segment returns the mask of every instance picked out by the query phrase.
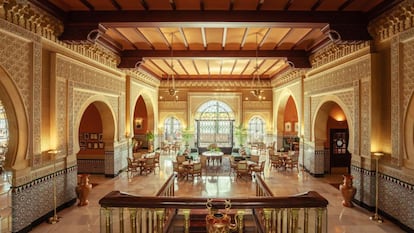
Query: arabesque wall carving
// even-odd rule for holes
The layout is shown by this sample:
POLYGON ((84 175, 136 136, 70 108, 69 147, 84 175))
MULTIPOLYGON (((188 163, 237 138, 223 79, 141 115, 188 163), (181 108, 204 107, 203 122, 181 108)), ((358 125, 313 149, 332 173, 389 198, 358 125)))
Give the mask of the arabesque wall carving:
POLYGON ((379 17, 371 21, 368 26, 368 30, 375 40, 380 41, 384 40, 389 39, 397 34, 414 27, 414 0, 406 0, 387 12, 383 14, 379 17))
POLYGON ((393 160, 392 163, 403 166, 404 157, 403 146, 403 128, 405 120, 405 114, 408 110, 409 104, 413 95, 414 85, 414 58, 412 55, 414 52, 414 28, 413 28, 393 38, 391 42, 391 112, 394 113, 398 112, 400 114, 391 114, 391 134, 392 152, 391 156, 393 160), (400 84, 404 83, 404 85, 400 84))

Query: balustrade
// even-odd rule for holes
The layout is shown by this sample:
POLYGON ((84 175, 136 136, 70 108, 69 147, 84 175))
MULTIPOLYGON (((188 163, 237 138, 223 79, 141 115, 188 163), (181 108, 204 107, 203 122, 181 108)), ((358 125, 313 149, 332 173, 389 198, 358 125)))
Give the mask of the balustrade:
POLYGON ((219 213, 223 213, 231 218, 232 229, 239 232, 284 233, 302 232, 307 233, 327 233, 327 213, 326 209, 328 202, 316 192, 312 191, 293 196, 281 197, 274 197, 262 178, 258 175, 256 192, 258 196, 245 198, 217 198, 213 199, 184 197, 174 197, 174 179, 172 175, 156 196, 136 196, 116 191, 112 191, 100 200, 101 210, 101 232, 109 233, 116 232, 164 233, 171 232, 190 232, 192 225, 191 216, 196 213, 205 213, 204 219, 212 208, 219 213), (254 223, 254 230, 247 229, 246 222, 254 223), (181 221, 175 221, 178 217, 181 221))

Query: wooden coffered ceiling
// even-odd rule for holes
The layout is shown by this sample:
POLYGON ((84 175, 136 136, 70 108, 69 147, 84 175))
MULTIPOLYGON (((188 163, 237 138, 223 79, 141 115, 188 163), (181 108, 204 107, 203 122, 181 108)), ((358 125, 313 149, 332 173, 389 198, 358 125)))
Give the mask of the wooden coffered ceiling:
POLYGON ((90 40, 97 42, 116 53, 122 58, 118 68, 137 68, 144 69, 162 80, 173 73, 177 79, 202 79, 206 78, 227 79, 250 79, 256 68, 263 79, 276 77, 282 72, 292 68, 310 68, 309 55, 337 38, 342 44, 371 39, 367 29, 368 21, 401 1, 383 0, 133 0, 31 0, 30 2, 64 21, 64 31, 60 39, 67 42, 74 43, 90 40))

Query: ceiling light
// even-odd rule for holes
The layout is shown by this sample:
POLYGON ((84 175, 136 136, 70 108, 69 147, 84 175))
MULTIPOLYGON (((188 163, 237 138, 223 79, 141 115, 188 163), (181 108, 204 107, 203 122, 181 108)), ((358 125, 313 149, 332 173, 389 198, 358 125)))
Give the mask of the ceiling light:
POLYGON ((252 86, 253 90, 251 90, 251 94, 253 95, 260 100, 264 99, 264 96, 262 95, 264 91, 261 89, 262 85, 261 83, 260 76, 258 69, 259 69, 258 62, 258 46, 259 48, 258 41, 258 33, 256 33, 256 63, 254 69, 252 82, 252 86))
POLYGON ((172 71, 172 73, 167 75, 167 81, 168 91, 167 91, 170 96, 176 96, 177 92, 178 92, 175 87, 174 71, 173 66, 173 44, 174 32, 171 32, 171 43, 170 47, 171 51, 171 60, 170 67, 172 71))

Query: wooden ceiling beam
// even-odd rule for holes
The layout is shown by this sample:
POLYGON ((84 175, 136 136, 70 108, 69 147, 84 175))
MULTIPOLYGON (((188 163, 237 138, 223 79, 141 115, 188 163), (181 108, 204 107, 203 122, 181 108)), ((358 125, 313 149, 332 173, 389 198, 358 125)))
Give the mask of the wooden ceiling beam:
POLYGON ((87 7, 90 11, 94 11, 95 10, 93 5, 86 0, 80 0, 81 3, 87 7))
MULTIPOLYGON (((118 11, 107 11, 103 12, 93 11, 84 12, 80 11, 75 11, 67 14, 64 33, 60 37, 61 40, 85 40, 89 32, 97 28, 97 24, 102 24, 108 27, 133 27, 137 28, 142 27, 191 27, 220 28, 225 24, 227 28, 236 27, 288 27, 292 28, 313 27, 324 27, 327 25, 348 25, 347 28, 353 28, 356 37, 349 40, 355 40, 362 39, 369 40, 367 29, 368 19, 362 12, 333 12, 315 11, 311 12, 303 11, 124 11, 120 15, 118 11)), ((352 34, 348 33, 351 38, 352 34)))
MULTIPOLYGON (((219 57, 232 59, 237 58, 248 58, 252 59, 256 58, 256 50, 239 50, 235 51, 227 50, 201 50, 197 51, 181 50, 174 50, 174 59, 183 58, 196 58, 201 60, 205 59, 208 60, 209 58, 216 59, 219 57)), ((294 63, 296 68, 310 68, 310 65, 307 52, 300 50, 261 50, 257 56, 261 58, 281 58, 285 59, 294 63)), ((119 66, 121 68, 133 68, 137 61, 150 58, 162 58, 169 59, 171 55, 169 50, 158 51, 148 50, 142 50, 138 51, 132 50, 126 50, 121 53, 122 60, 119 66)))

